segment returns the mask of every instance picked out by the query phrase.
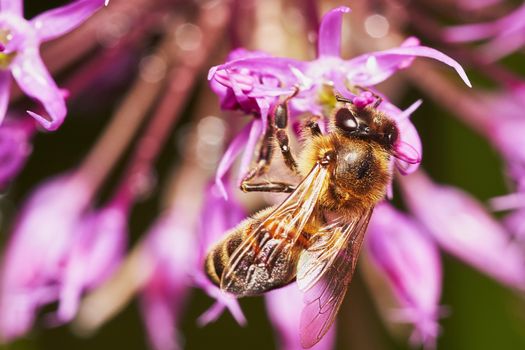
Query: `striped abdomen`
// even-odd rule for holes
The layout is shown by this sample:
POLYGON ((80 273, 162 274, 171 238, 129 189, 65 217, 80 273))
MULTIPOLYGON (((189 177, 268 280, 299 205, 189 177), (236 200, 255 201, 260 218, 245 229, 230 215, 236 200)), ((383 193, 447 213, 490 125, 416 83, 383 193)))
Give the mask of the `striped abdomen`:
POLYGON ((285 236, 280 228, 283 223, 264 220, 273 212, 274 208, 269 208, 258 213, 253 217, 244 221, 227 234, 225 238, 213 247, 206 258, 205 267, 206 272, 211 281, 218 286, 221 286, 221 278, 227 278, 223 281, 222 286, 227 292, 239 296, 257 295, 273 289, 285 286, 295 279, 297 263, 300 254, 305 248, 306 240, 303 234, 298 235, 290 230, 285 236), (235 253, 241 244, 243 253, 235 253))

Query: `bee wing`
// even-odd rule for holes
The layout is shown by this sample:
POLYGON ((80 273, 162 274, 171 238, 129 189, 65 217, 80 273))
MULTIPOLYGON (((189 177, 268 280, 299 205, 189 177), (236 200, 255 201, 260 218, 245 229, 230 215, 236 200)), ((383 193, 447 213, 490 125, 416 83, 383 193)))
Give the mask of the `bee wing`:
POLYGON ((301 343, 304 348, 309 348, 319 342, 329 329, 334 321, 354 272, 364 237, 372 212, 372 208, 363 215, 349 222, 343 223, 343 221, 332 223, 319 231, 312 239, 312 244, 306 251, 301 254, 298 265, 297 281, 300 289, 304 291, 304 304, 300 321, 300 333, 301 343))
POLYGON ((328 177, 327 169, 319 164, 316 164, 294 192, 267 217, 251 230, 242 242, 231 255, 230 259, 221 276, 221 289, 239 296, 260 293, 277 286, 277 279, 271 273, 274 263, 278 260, 279 267, 285 269, 295 269, 295 261, 297 254, 293 254, 296 243, 304 227, 310 218, 318 200, 321 191, 328 177))

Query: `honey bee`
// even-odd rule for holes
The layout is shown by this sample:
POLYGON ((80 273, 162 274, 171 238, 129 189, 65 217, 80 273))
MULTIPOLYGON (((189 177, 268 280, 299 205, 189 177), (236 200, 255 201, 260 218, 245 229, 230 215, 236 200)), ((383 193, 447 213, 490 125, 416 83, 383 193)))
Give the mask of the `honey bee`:
POLYGON ((380 97, 374 105, 358 108, 350 100, 337 96, 337 103, 331 114, 329 132, 323 135, 316 120, 312 119, 305 124, 304 143, 298 162, 292 157, 286 132, 290 96, 275 108, 259 153, 259 159, 255 168, 248 173, 240 188, 245 191, 290 192, 289 196, 279 205, 265 209, 248 218, 226 234, 224 239, 214 246, 207 255, 205 267, 209 279, 224 291, 239 297, 258 295, 287 285, 296 280, 304 295, 304 307, 302 311, 300 325, 300 337, 302 346, 308 349, 320 341, 334 321, 354 272, 367 227, 375 205, 384 197, 392 176, 390 160, 395 154, 395 147, 399 133, 395 121, 376 108, 381 102, 380 97), (282 182, 250 183, 254 177, 266 172, 276 140, 288 168, 302 176, 302 181, 296 186, 282 182))

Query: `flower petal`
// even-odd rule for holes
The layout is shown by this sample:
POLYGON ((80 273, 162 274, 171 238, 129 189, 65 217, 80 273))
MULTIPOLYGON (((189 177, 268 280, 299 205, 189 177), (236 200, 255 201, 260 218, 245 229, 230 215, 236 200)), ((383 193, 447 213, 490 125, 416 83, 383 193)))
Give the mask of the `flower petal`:
POLYGON ((67 175, 59 177, 45 183, 37 189, 25 203, 17 221, 2 262, 0 294, 0 338, 5 339, 20 336, 29 330, 33 321, 35 312, 44 304, 55 301, 58 296, 59 289, 58 284, 62 281, 63 273, 63 264, 68 258, 73 240, 75 228, 91 197, 91 188, 88 182, 76 176, 67 175))
POLYGON ((70 251, 70 256, 65 265, 65 271, 61 286, 59 305, 57 313, 57 321, 62 323, 71 321, 77 313, 80 300, 83 292, 99 285, 111 275, 122 259, 127 239, 127 209, 119 206, 109 206, 99 211, 85 215, 82 220, 78 223, 75 241, 70 251))
POLYGON ((104 0, 78 0, 70 4, 47 11, 35 17, 30 21, 37 32, 41 42, 52 40, 69 32, 80 25, 104 4, 104 0))
POLYGON ((413 338, 428 346, 434 345, 438 332, 439 301, 441 292, 442 274, 439 253, 436 245, 425 234, 420 227, 407 216, 403 215, 388 204, 384 203, 377 206, 372 217, 368 230, 366 246, 374 263, 385 276, 390 284, 399 303, 402 308, 402 312, 397 312, 397 316, 405 316, 398 320, 411 322, 416 327, 413 338))
POLYGON ((411 105, 406 110, 402 111, 392 104, 388 102, 383 102, 379 108, 395 120, 399 131, 399 140, 394 151, 395 158, 395 163, 399 171, 404 175, 412 173, 417 170, 422 159, 422 144, 417 130, 410 119, 410 115, 421 105, 422 101, 418 100, 411 105))
MULTIPOLYGON (((266 293, 265 297, 266 305, 271 322, 277 333, 278 343, 278 349, 285 350, 302 350, 303 348, 300 343, 299 334, 300 315, 303 308, 303 295, 300 291, 296 283, 293 283, 288 286, 266 293)), ((333 349, 335 342, 336 328, 334 324, 322 340, 310 349, 316 350, 333 349)))
MULTIPOLYGON (((262 125, 262 121, 259 119, 255 119, 253 122, 243 155, 240 164, 238 174, 238 184, 240 185, 248 170, 253 158, 253 156, 255 153, 255 148, 258 142, 261 138, 263 134, 265 129, 262 125)), ((268 109, 267 106, 263 111, 267 117, 268 109)))
POLYGON ((10 12, 19 16, 23 16, 23 0, 0 0, 0 11, 3 12, 10 12))
POLYGON ((28 113, 39 121, 47 130, 56 130, 62 123, 67 112, 64 98, 61 91, 56 85, 53 79, 36 51, 32 50, 19 55, 13 63, 12 70, 13 75, 21 89, 29 96, 34 98, 40 101, 49 115, 49 119, 33 112, 28 111, 28 113))
POLYGON ((0 70, 0 125, 1 125, 6 113, 9 100, 10 90, 11 81, 10 72, 5 70, 0 70))
POLYGON ((227 149, 220 161, 217 170, 215 177, 215 182, 217 187, 224 197, 226 199, 228 199, 228 195, 223 182, 223 179, 233 164, 236 158, 241 152, 241 151, 245 146, 249 138, 250 133, 255 120, 246 125, 238 135, 234 139, 230 144, 227 149))
POLYGON ((232 315, 240 325, 246 324, 246 319, 235 297, 221 290, 208 279, 204 274, 202 267, 209 249, 221 239, 227 231, 239 223, 245 216, 243 208, 232 197, 227 201, 216 184, 215 184, 209 186, 206 192, 205 205, 201 214, 201 224, 199 232, 199 250, 198 269, 197 273, 194 277, 195 284, 211 297, 217 300, 214 305, 199 317, 198 324, 204 325, 215 320, 221 315, 226 307, 232 315))
POLYGON ((348 79, 353 83, 367 86, 377 84, 385 80, 398 70, 407 67, 415 57, 425 57, 434 59, 446 64, 455 69, 467 86, 472 86, 465 72, 459 63, 450 57, 431 47, 406 45, 382 51, 365 54, 352 59, 346 62, 348 72, 348 79))
POLYGON ((342 6, 329 11, 323 18, 319 28, 318 45, 318 56, 340 56, 341 46, 342 17, 342 15, 351 11, 349 7, 342 6))
POLYGON ((30 139, 35 130, 33 124, 34 122, 28 119, 7 119, 5 123, 0 128, 0 189, 10 182, 20 171, 23 167, 32 150, 30 139))
POLYGON ((406 203, 412 213, 427 229, 434 238, 444 249, 471 264, 477 268, 505 284, 521 289, 525 289, 525 255, 520 247, 515 243, 511 241, 509 236, 502 226, 472 197, 456 188, 434 184, 426 175, 419 171, 409 176, 400 178, 406 203))

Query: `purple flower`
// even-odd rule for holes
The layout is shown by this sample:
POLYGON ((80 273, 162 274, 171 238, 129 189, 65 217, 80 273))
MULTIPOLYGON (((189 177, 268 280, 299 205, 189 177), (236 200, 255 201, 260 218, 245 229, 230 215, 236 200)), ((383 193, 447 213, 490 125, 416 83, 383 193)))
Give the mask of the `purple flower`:
POLYGON ((64 271, 64 264, 67 260, 74 240, 74 234, 91 197, 91 190, 89 182, 79 176, 65 175, 46 182, 38 188, 25 203, 17 220, 2 261, 0 291, 0 339, 10 340, 23 334, 29 330, 34 320, 35 313, 41 306, 58 299, 64 271))
POLYGON ((475 118, 477 123, 483 126, 482 129, 487 138, 502 155, 506 163, 509 174, 517 184, 518 189, 525 191, 525 139, 523 136, 525 132, 525 119, 523 115, 525 104, 523 100, 525 89, 525 85, 523 83, 507 93, 480 93, 478 100, 481 107, 482 113, 474 114, 469 117, 475 118))
POLYGON ((204 290, 208 295, 216 300, 215 304, 198 319, 199 324, 204 325, 215 320, 221 315, 226 307, 239 324, 244 325, 246 320, 236 298, 222 291, 209 280, 204 274, 202 269, 206 255, 211 247, 227 234, 227 231, 233 227, 246 217, 245 212, 233 198, 227 200, 223 197, 220 189, 216 185, 212 185, 207 188, 205 199, 205 205, 201 214, 201 223, 199 231, 199 255, 197 272, 194 277, 196 285, 204 290))
MULTIPOLYGON (((342 14, 350 12, 349 7, 340 7, 326 13, 319 28, 318 53, 317 59, 307 62, 275 57, 263 53, 238 50, 231 54, 227 63, 211 68, 208 76, 212 89, 218 94, 222 108, 239 110, 252 114, 256 117, 233 141, 219 164, 216 179, 219 188, 223 190, 222 179, 244 146, 245 150, 240 168, 241 178, 248 167, 256 144, 266 129, 269 114, 273 109, 281 96, 290 96, 298 87, 299 93, 289 102, 289 110, 292 120, 305 113, 327 117, 335 104, 335 93, 353 99, 359 106, 364 106, 374 101, 367 96, 367 92, 361 93, 356 86, 371 87, 385 80, 399 70, 408 67, 415 57, 426 57, 438 60, 454 68, 468 86, 470 83, 463 69, 455 60, 432 48, 420 46, 416 38, 410 38, 397 48, 365 54, 349 60, 343 60, 340 56, 342 14)), ((417 133, 407 117, 399 117, 395 113, 391 116, 399 122, 401 131, 400 140, 396 154, 401 161, 416 164, 420 162, 420 142, 417 133)), ((379 107, 389 112, 393 109, 387 102, 379 107)), ((416 167, 404 166, 405 170, 414 171, 416 167)))
POLYGON ((22 0, 1 0, 0 5, 0 43, 4 49, 0 53, 0 122, 4 118, 9 98, 10 82, 10 72, 22 90, 29 96, 39 101, 43 105, 49 116, 43 116, 30 111, 27 112, 41 123, 47 130, 56 130, 62 123, 66 114, 66 107, 63 94, 50 75, 39 54, 39 47, 41 43, 57 38, 69 32, 78 26, 104 4, 103 0, 78 0, 68 5, 45 12, 29 20, 24 19, 22 0))
POLYGON ((437 320, 439 313, 439 302, 441 291, 442 274, 439 253, 436 245, 412 219, 396 210, 388 204, 384 203, 377 206, 375 210, 368 229, 366 245, 370 257, 378 269, 383 273, 392 289, 401 308, 392 313, 393 319, 414 324, 415 329, 411 340, 416 343, 421 343, 431 347, 435 346, 435 341, 438 335, 439 327, 437 320))
POLYGON ((56 317, 58 323, 70 322, 77 313, 81 296, 84 292, 92 289, 99 285, 109 277, 120 263, 124 255, 127 239, 128 204, 115 201, 104 208, 84 214, 76 226, 74 234, 74 239, 68 251, 68 258, 64 261, 58 300, 59 304, 56 317))
POLYGON ((456 188, 434 184, 423 172, 417 172, 401 180, 403 193, 408 207, 413 214, 424 226, 441 247, 452 254, 462 259, 501 282, 518 289, 525 289, 525 256, 519 245, 511 241, 509 236, 502 226, 493 218, 489 214, 481 204, 464 192, 456 188))
MULTIPOLYGON (((304 307, 303 296, 296 283, 290 285, 270 292, 265 295, 266 304, 269 317, 278 334, 278 349, 285 350, 302 350, 303 348, 300 343, 299 334, 300 317, 302 308, 304 307)), ((310 349, 316 350, 333 349, 335 341, 336 327, 332 326, 328 332, 321 341, 310 349)))
POLYGON ((494 61, 509 55, 523 47, 525 44, 525 4, 524 4, 505 16, 492 22, 454 26, 446 29, 443 34, 444 38, 450 42, 467 42, 483 40, 489 40, 479 48, 480 54, 494 61))
POLYGON ((8 118, 0 128, 0 188, 5 187, 22 169, 27 159, 31 153, 32 147, 30 143, 32 137, 35 131, 35 127, 32 121, 8 118))
POLYGON ((177 330, 179 319, 182 313, 188 293, 192 284, 191 276, 197 267, 195 232, 196 221, 195 214, 187 212, 184 208, 174 207, 157 220, 147 235, 144 252, 151 269, 149 276, 141 295, 141 308, 152 348, 159 350, 172 350, 181 348, 177 330))

